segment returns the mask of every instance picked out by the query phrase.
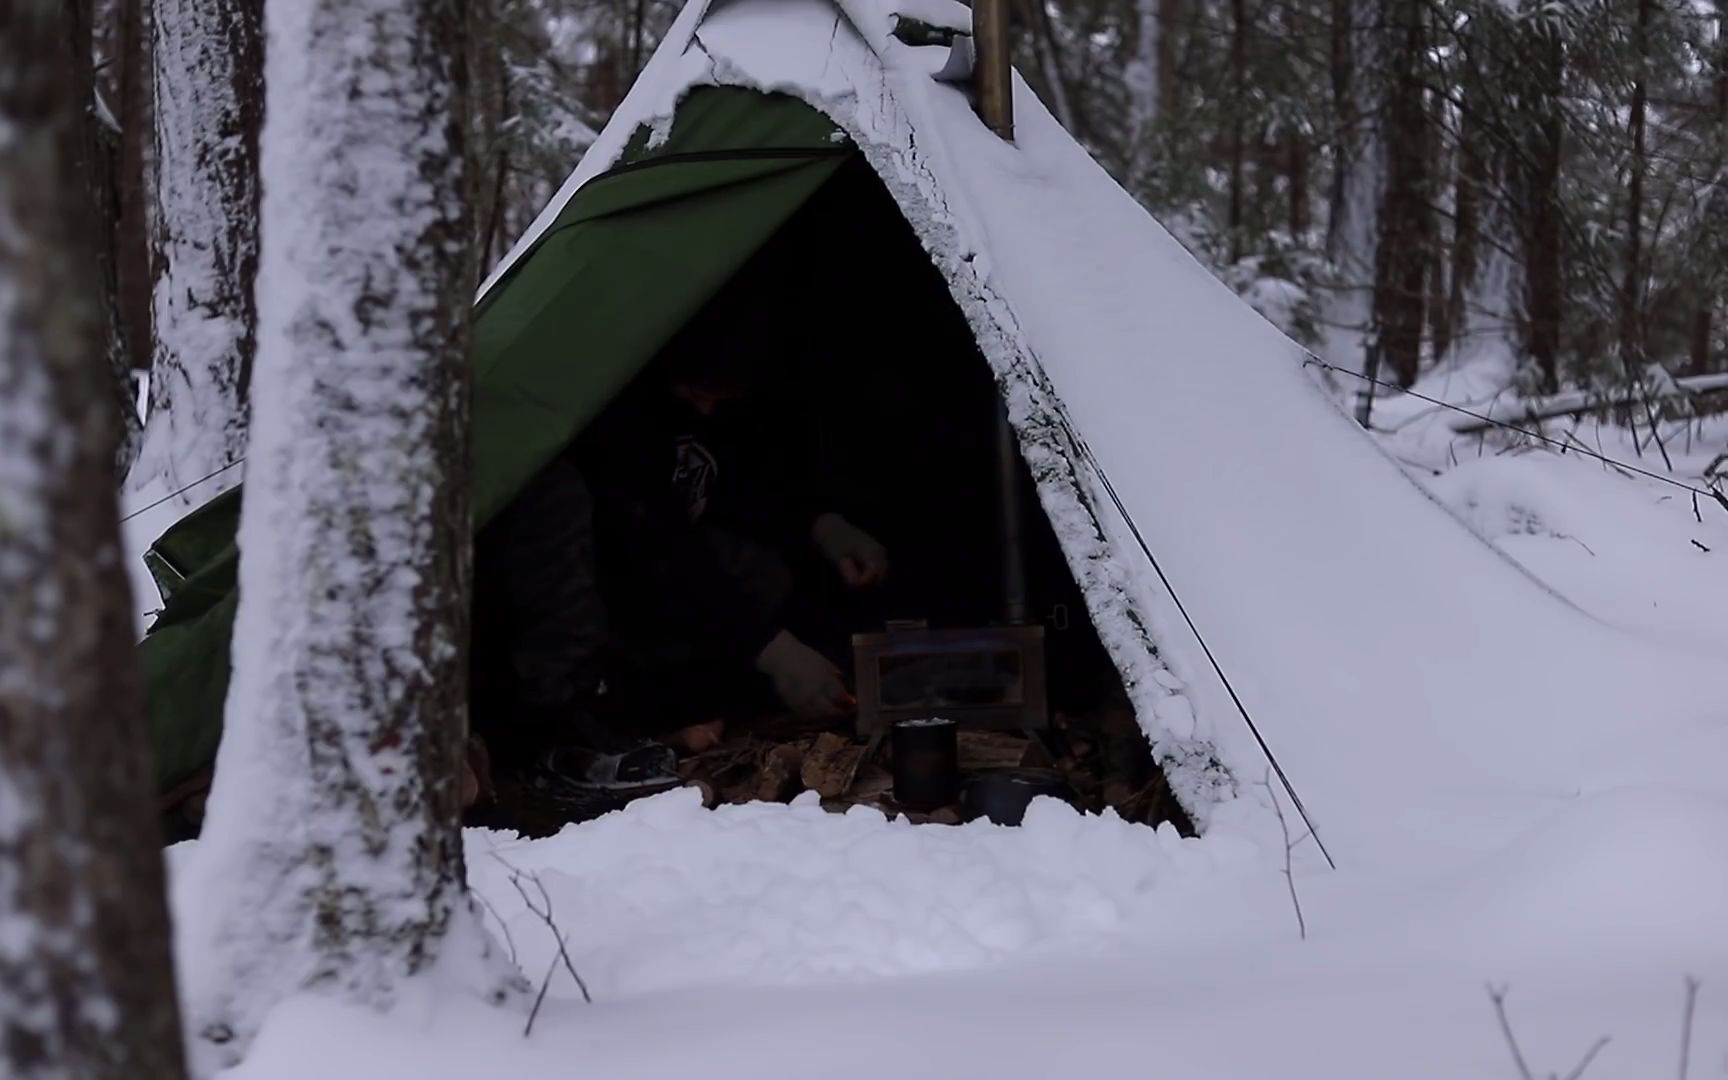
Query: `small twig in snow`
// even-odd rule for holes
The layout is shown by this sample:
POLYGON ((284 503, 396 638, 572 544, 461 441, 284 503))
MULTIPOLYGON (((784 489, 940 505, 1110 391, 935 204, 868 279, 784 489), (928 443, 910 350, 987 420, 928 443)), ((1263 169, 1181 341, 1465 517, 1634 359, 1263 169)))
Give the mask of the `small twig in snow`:
POLYGON ((1693 976, 1687 976, 1685 980, 1686 995, 1683 1014, 1682 1037, 1679 1071, 1679 1080, 1688 1080, 1694 1017, 1701 983, 1699 979, 1693 976))
POLYGON ((545 923, 555 939, 557 950, 556 962, 560 960, 578 987, 586 1003, 592 1004, 593 1000, 584 979, 580 975, 566 948, 566 937, 559 928, 552 913, 552 904, 548 892, 538 874, 530 873, 525 874, 512 868, 510 883, 518 892, 528 910, 545 923), (532 882, 541 896, 543 906, 536 907, 522 883, 524 878, 532 882))
POLYGON ((1293 877, 1293 850, 1312 834, 1306 833, 1294 842, 1291 841, 1287 820, 1282 810, 1280 802, 1270 783, 1270 770, 1262 782, 1270 797, 1281 828, 1285 846, 1285 866, 1283 871, 1298 923, 1300 939, 1306 941, 1306 928, 1305 919, 1293 877))
POLYGON ((1496 1012, 1503 1035, 1511 1052, 1521 1080, 1534 1080, 1511 1026, 1505 1005, 1505 999, 1509 988, 1490 985, 1488 991, 1496 1012))
MULTIPOLYGON (((1521 1080, 1538 1080, 1531 1070, 1514 1033, 1505 1004, 1510 987, 1489 985, 1486 989, 1493 1003, 1500 1027, 1521 1080)), ((1593 1043, 1576 1066, 1564 1076, 1564 1080, 1580 1080, 1599 1054, 1611 1041, 1610 1036, 1602 1036, 1593 1043)), ((1560 1080, 1558 1073, 1549 1073, 1550 1080, 1560 1080)))
POLYGON ((1611 1041, 1609 1036, 1601 1036, 1591 1047, 1573 1070, 1566 1075, 1565 1080, 1581 1080, 1584 1073, 1593 1062, 1596 1057, 1611 1041))
POLYGON ((548 992, 551 980, 557 969, 558 958, 554 956, 542 980, 537 994, 525 1024, 524 1033, 524 1038, 530 1037, 534 1025, 548 992))
POLYGON ((508 925, 488 899, 482 894, 472 888, 468 890, 497 923, 505 939, 512 965, 520 967, 517 951, 508 925))

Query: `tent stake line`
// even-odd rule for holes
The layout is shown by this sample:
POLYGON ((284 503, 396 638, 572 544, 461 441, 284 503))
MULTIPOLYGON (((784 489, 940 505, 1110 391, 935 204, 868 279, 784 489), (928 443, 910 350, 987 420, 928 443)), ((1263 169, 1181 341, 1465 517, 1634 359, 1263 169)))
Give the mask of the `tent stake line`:
POLYGON ((120 518, 121 523, 127 522, 161 505, 174 499, 199 485, 244 462, 246 457, 242 456, 226 463, 215 470, 158 499, 120 518))
POLYGON ((1255 723, 1245 705, 1188 611, 1102 466, 1086 442, 1062 414, 1056 419, 1100 482, 1118 514, 1129 529, 1137 544, 1173 602, 1263 753, 1329 866, 1335 870, 1337 866, 1294 786, 1255 723))

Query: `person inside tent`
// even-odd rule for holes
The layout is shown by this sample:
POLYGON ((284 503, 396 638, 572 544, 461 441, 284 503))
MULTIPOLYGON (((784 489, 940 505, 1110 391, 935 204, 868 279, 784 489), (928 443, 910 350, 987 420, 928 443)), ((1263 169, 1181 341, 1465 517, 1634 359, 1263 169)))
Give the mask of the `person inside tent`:
POLYGON ((805 718, 839 717, 854 704, 838 666, 806 640, 820 639, 825 621, 792 569, 804 550, 819 554, 849 589, 872 589, 888 576, 885 547, 828 506, 800 465, 811 457, 786 422, 765 422, 751 389, 766 374, 750 349, 710 337, 698 348, 678 350, 635 381, 569 448, 545 467, 477 541, 474 717, 494 760, 504 767, 544 769, 560 777, 596 779, 596 762, 646 778, 670 766, 664 746, 687 753, 709 749, 723 737, 722 703, 774 695, 784 707, 805 718))

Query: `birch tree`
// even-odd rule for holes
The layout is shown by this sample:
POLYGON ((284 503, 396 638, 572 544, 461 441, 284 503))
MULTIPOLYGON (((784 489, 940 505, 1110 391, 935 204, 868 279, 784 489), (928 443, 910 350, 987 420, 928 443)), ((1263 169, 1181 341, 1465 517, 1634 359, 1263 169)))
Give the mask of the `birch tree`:
MULTIPOLYGON (((154 0, 151 18, 155 126, 151 410, 143 447, 129 485, 137 491, 160 479, 169 490, 178 489, 243 456, 247 424, 245 390, 253 361, 256 327, 254 288, 258 255, 258 135, 262 106, 261 0, 154 0)), ((208 498, 240 479, 236 470, 198 488, 197 498, 208 498)))
POLYGON ((101 338, 94 257, 82 243, 90 211, 71 145, 83 105, 59 47, 66 11, 59 0, 11 0, 0 8, 0 612, 0 946, 0 1075, 21 1080, 173 1080, 182 1070, 159 842, 151 810, 139 682, 134 667, 128 581, 120 562, 114 473, 117 430, 101 338))
POLYGON ((464 114, 460 0, 297 0, 268 6, 259 356, 252 382, 253 426, 240 536, 241 566, 233 677, 207 821, 194 874, 217 899, 198 924, 187 977, 201 1069, 240 1059, 271 1006, 296 991, 326 991, 383 1008, 405 981, 436 963, 466 909, 459 823, 460 760, 465 733, 466 624, 470 523, 466 478, 467 326, 472 283, 460 119, 464 114))

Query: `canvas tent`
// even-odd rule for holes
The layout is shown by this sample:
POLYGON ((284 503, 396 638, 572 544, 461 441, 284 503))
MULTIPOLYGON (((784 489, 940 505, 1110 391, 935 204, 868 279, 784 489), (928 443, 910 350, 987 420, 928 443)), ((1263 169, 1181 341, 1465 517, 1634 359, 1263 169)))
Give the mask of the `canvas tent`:
MULTIPOLYGON (((1377 857, 1418 825, 1530 817, 1586 777, 1612 781, 1612 742, 1578 746, 1568 735, 1580 714, 1609 718, 1587 728, 1636 738, 1639 679, 1675 677, 1678 664, 1589 619, 1524 574, 1409 481, 1304 372, 1304 354, 1207 273, 1084 153, 1016 79, 1014 140, 991 135, 943 72, 950 50, 896 37, 897 20, 966 28, 968 9, 942 0, 691 0, 616 115, 550 206, 482 287, 476 333, 475 494, 483 523, 655 353, 847 160, 862 160, 916 235, 995 378, 1045 514, 1166 776, 1201 827, 1230 819, 1276 762, 1338 861, 1377 857)), ((234 607, 234 498, 187 518, 152 553, 173 591, 145 647, 164 785, 211 757, 226 679, 226 638, 234 607)))

